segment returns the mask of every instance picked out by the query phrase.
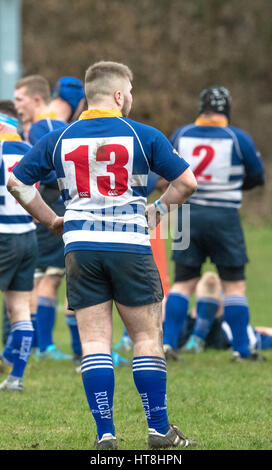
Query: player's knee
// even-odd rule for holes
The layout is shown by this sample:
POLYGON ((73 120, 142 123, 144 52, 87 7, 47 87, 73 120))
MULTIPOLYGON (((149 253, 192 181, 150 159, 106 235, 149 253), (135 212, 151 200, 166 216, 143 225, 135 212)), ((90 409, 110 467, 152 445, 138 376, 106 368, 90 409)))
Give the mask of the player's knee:
POLYGON ((139 331, 131 337, 134 345, 134 352, 136 356, 143 355, 163 355, 163 330, 161 326, 157 326, 153 331, 139 331))
POLYGON ((246 284, 244 280, 240 280, 238 281, 222 281, 223 287, 224 292, 225 296, 245 296, 246 292, 246 284))
POLYGON ((50 275, 47 277, 51 280, 50 281, 55 288, 58 288, 60 286, 62 278, 60 275, 54 274, 56 275, 50 275))
POLYGON ((211 272, 206 272, 202 277, 197 286, 196 291, 198 297, 216 297, 220 295, 221 287, 221 282, 219 277, 217 273, 211 272))
POLYGON ((49 275, 45 275, 39 285, 38 291, 38 295, 40 296, 51 297, 55 297, 57 294, 58 289, 61 283, 62 277, 59 275, 55 274, 51 274, 49 275))
POLYGON ((191 280, 182 282, 178 282, 174 283, 171 289, 171 292, 175 292, 180 294, 187 295, 191 296, 193 294, 197 284, 198 280, 199 279, 193 279, 191 280))

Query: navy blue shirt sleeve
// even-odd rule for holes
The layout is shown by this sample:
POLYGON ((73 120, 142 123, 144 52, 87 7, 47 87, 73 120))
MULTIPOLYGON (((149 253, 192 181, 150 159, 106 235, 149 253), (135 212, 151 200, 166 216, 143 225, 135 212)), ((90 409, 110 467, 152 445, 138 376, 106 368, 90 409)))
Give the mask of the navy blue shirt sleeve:
POLYGON ((156 187, 159 176, 155 173, 151 171, 150 170, 148 174, 147 189, 147 195, 150 195, 156 187))
POLYGON ((264 173, 264 166, 260 154, 256 149, 255 145, 251 137, 245 132, 239 129, 235 129, 231 128, 235 131, 236 136, 237 136, 241 152, 243 157, 243 161, 245 168, 246 175, 250 176, 254 176, 261 173, 264 173))
POLYGON ((189 166, 189 165, 178 153, 170 142, 160 131, 156 131, 155 139, 154 139, 152 147, 152 158, 150 164, 151 170, 164 178, 168 181, 171 181, 179 177, 189 166))

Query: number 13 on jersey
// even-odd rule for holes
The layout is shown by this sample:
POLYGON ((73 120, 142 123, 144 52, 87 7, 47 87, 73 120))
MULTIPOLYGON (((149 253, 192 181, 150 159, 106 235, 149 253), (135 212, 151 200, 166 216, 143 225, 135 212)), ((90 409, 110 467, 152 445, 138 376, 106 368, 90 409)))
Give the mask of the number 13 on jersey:
POLYGON ((104 139, 98 138, 64 139, 62 143, 62 163, 64 170, 66 182, 72 197, 77 193, 79 198, 89 198, 102 196, 111 197, 116 197, 124 195, 128 189, 129 185, 129 177, 132 173, 133 153, 133 137, 113 137, 104 139))

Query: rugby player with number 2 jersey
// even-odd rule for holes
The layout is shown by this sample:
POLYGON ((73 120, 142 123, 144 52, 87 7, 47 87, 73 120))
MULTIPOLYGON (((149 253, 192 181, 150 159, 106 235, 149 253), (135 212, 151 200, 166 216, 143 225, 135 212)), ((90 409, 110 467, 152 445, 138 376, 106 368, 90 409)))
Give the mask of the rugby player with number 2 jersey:
MULTIPOLYGON (((190 297, 193 293, 201 275, 201 267, 208 257, 215 264, 219 274, 224 292, 224 317, 231 329, 233 337, 233 360, 249 359, 260 360, 260 356, 250 349, 247 327, 249 323, 249 308, 246 295, 245 266, 248 261, 243 232, 238 209, 241 207, 242 191, 264 184, 264 170, 262 160, 250 136, 242 130, 229 124, 231 99, 229 91, 223 87, 214 86, 203 90, 200 96, 200 113, 195 123, 178 128, 170 139, 174 146, 190 164, 198 183, 197 191, 190 197, 190 225, 184 229, 190 230, 190 246, 185 250, 174 250, 173 257, 175 264, 175 281, 167 300, 164 327, 164 350, 167 358, 178 359, 175 351, 178 345, 178 339, 187 315, 190 297)), ((218 308, 217 302, 213 298, 205 297, 197 300, 198 317, 202 318, 203 330, 212 323, 218 308)), ((178 232, 180 232, 182 225, 181 209, 179 209, 178 232)), ((198 341, 197 335, 194 340, 198 341)))

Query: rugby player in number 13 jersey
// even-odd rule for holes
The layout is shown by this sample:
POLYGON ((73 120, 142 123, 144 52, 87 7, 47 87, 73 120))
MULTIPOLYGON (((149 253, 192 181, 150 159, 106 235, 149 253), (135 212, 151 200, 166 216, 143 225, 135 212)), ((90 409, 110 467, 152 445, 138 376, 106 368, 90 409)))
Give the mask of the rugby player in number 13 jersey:
POLYGON ((65 243, 67 286, 67 296, 70 308, 75 310, 81 339, 83 356, 81 370, 86 395, 97 426, 96 448, 117 448, 112 411, 113 406, 114 376, 111 354, 112 326, 112 305, 114 301, 134 344, 133 375, 137 389, 142 399, 148 425, 148 442, 150 447, 188 446, 193 443, 175 427, 169 425, 166 404, 166 366, 162 346, 161 301, 163 297, 160 279, 152 256, 146 216, 150 222, 152 214, 157 215, 155 225, 160 221, 160 212, 167 213, 171 204, 181 204, 195 191, 196 181, 187 163, 180 157, 166 138, 160 131, 127 118, 132 103, 131 86, 132 74, 127 66, 113 62, 100 62, 88 68, 85 78, 85 91, 89 109, 82 113, 81 117, 63 131, 56 131, 46 136, 32 149, 14 172, 8 184, 11 193, 37 218, 58 233, 62 232, 63 218, 58 218, 32 189, 33 184, 55 168, 60 188, 66 207, 63 238, 65 243), (169 187, 157 203, 146 208, 147 180, 150 169, 170 182, 169 187), (24 198, 25 193, 29 194, 27 203, 24 198))
MULTIPOLYGON (((201 268, 207 257, 216 265, 224 289, 224 315, 232 331, 234 353, 233 358, 238 357, 256 359, 257 355, 250 350, 247 329, 249 322, 249 310, 246 296, 245 273, 245 265, 248 261, 243 233, 238 210, 241 206, 242 191, 264 184, 264 171, 262 161, 250 136, 240 129, 229 125, 230 103, 230 93, 223 87, 211 87, 202 91, 200 98, 200 114, 195 123, 178 128, 170 139, 174 146, 190 164, 198 183, 197 191, 190 197, 190 246, 185 250, 174 250, 173 255, 176 270, 175 281, 166 303, 166 312, 164 326, 164 349, 166 356, 176 358, 174 354, 183 325, 187 315, 189 300, 194 291, 200 276, 201 268)), ((217 310, 214 299, 207 297, 197 301, 198 314, 202 319, 203 330, 200 337, 195 335, 194 342, 203 341, 217 310)), ((178 224, 180 231, 182 219, 180 213, 178 224)))

